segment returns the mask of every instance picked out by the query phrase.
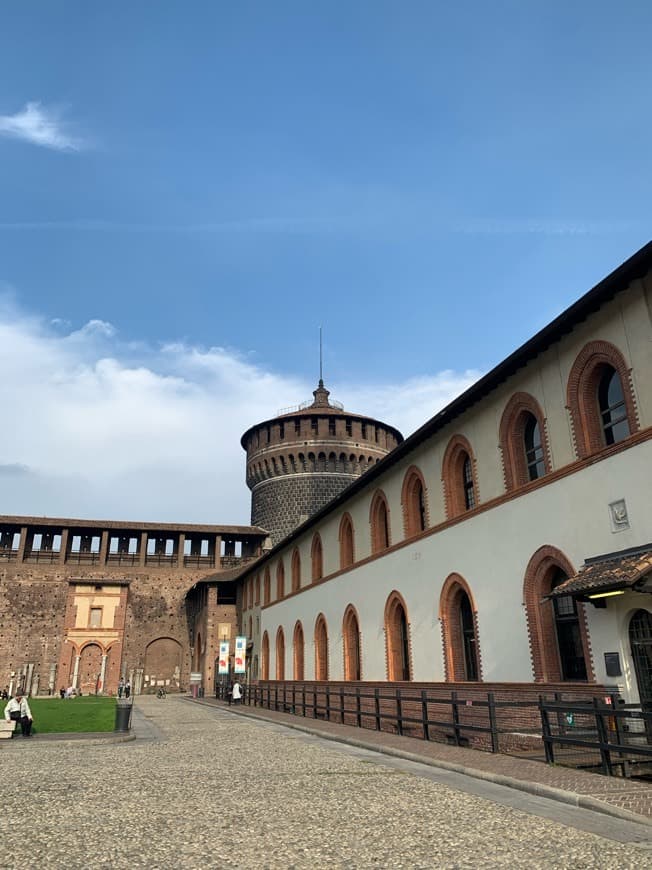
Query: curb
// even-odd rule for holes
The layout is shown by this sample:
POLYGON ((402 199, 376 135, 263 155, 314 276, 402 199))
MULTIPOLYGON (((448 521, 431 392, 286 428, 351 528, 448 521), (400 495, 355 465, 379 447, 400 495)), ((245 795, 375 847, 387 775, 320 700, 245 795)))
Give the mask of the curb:
MULTIPOLYGON (((46 742, 66 741, 71 742, 93 742, 96 744, 114 744, 130 742, 136 740, 136 735, 132 732, 127 733, 121 732, 58 732, 54 733, 46 733, 42 734, 36 733, 33 736, 37 743, 46 742)), ((19 738, 17 742, 21 742, 19 738)))
MULTIPOLYGON (((239 704, 237 709, 226 707, 224 712, 233 712, 244 717, 274 724, 311 734, 325 740, 342 743, 375 752, 442 769, 510 788, 623 820, 652 827, 652 819, 612 805, 588 795, 584 795, 558 788, 485 771, 452 762, 430 758, 404 750, 375 744, 345 735, 338 736, 299 724, 280 722, 243 709, 239 704)), ((184 698, 186 700, 219 710, 223 708, 203 699, 184 698)))

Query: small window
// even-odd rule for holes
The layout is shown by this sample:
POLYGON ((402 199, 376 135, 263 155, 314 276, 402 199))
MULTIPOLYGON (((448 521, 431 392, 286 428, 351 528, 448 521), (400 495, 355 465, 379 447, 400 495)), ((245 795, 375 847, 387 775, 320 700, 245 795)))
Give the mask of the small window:
POLYGON ((336 421, 334 418, 330 417, 328 423, 329 421, 329 435, 334 436, 336 435, 336 421))
POLYGON ((348 418, 346 421, 346 433, 348 436, 352 436, 352 421, 348 418))
POLYGON ((361 437, 366 440, 368 436, 367 429, 367 425, 364 421, 361 425, 361 437))
POLYGON ((467 510, 470 510, 474 508, 476 504, 471 460, 469 456, 467 455, 464 461, 463 468, 463 482, 465 505, 467 510))
POLYGON ((101 627, 102 623, 102 607, 91 607, 89 617, 89 626, 94 628, 101 627))
POLYGON ((618 443, 628 437, 630 433, 625 400, 621 380, 615 369, 607 365, 598 385, 598 399, 601 423, 604 441, 606 445, 618 443))
POLYGON ((298 418, 294 421, 294 425, 295 435, 300 435, 301 422, 298 418))
POLYGON ((285 437, 285 429, 284 422, 279 423, 279 437, 282 441, 285 437))
POLYGON ((317 434, 318 432, 318 418, 312 416, 311 421, 311 430, 313 434, 317 434))
POLYGON ((544 453, 540 426, 538 420, 530 413, 527 420, 524 431, 524 443, 526 458, 526 463, 529 480, 535 480, 545 476, 545 470, 544 453))

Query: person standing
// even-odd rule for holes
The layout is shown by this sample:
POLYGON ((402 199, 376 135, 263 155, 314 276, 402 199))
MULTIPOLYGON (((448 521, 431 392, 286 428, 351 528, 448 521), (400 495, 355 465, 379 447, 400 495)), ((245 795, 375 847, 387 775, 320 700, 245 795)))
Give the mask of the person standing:
POLYGON ((21 732, 23 737, 31 737, 31 731, 33 720, 32 714, 26 697, 20 691, 16 697, 10 700, 5 707, 4 716, 6 721, 19 721, 21 726, 21 732))
POLYGON ((240 703, 242 696, 242 688, 240 682, 236 679, 233 684, 232 689, 232 695, 233 703, 236 704, 240 703))
POLYGON ((124 696, 127 700, 130 696, 131 690, 131 685, 129 680, 128 679, 124 686, 124 696))
POLYGON ((123 696, 124 691, 125 687, 125 683, 122 677, 119 681, 118 686, 118 697, 120 700, 123 696))

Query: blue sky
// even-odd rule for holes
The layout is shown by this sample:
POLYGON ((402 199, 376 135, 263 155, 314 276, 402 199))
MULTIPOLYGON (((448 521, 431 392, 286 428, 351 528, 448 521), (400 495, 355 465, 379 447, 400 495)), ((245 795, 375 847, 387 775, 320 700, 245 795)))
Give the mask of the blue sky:
MULTIPOLYGON (((15 385, 2 388, 9 407, 21 407, 20 390, 36 390, 44 406, 65 404, 81 389, 69 412, 85 432, 89 379, 95 416, 123 429, 103 445, 112 465, 119 465, 116 443, 137 457, 121 471, 129 481, 147 465, 152 481, 171 456, 180 469, 197 452, 216 475, 207 488, 197 464, 194 497, 162 505, 161 495, 130 504, 141 518, 246 521, 243 458, 229 444, 237 430, 307 397, 317 375, 317 330, 325 327, 326 379, 347 407, 386 416, 407 433, 477 375, 489 369, 650 238, 651 55, 652 7, 645 2, 499 2, 152 3, 22 2, 0 10, 0 286, 4 298, 5 357, 12 347, 15 385), (177 388, 201 396, 211 436, 201 448, 188 442, 197 426, 178 432, 179 406, 162 404, 155 430, 146 417, 132 433, 133 406, 146 404, 150 388, 169 398, 170 378, 177 388), (51 366, 22 385, 20 347, 51 366), (116 385, 109 373, 117 374, 125 408, 101 401, 116 385), (214 455, 227 452, 229 469, 219 469, 214 455), (196 488, 214 491, 197 503, 196 488), (129 377, 145 392, 129 393, 129 377)), ((124 516, 116 477, 99 480, 87 431, 67 456, 71 433, 24 407, 26 433, 0 446, 13 479, 3 510, 124 516), (28 446, 35 430, 47 432, 49 440, 28 446), (87 471, 74 465, 80 450, 87 452, 87 471)), ((191 490, 180 470, 179 491, 191 490)))

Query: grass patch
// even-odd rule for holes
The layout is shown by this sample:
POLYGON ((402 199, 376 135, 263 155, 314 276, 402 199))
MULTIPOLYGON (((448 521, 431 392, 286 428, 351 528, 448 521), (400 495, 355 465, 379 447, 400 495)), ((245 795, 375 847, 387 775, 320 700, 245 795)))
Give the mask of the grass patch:
POLYGON ((108 697, 85 696, 64 700, 57 698, 29 698, 29 704, 34 720, 32 733, 98 732, 114 731, 116 699, 108 697))

